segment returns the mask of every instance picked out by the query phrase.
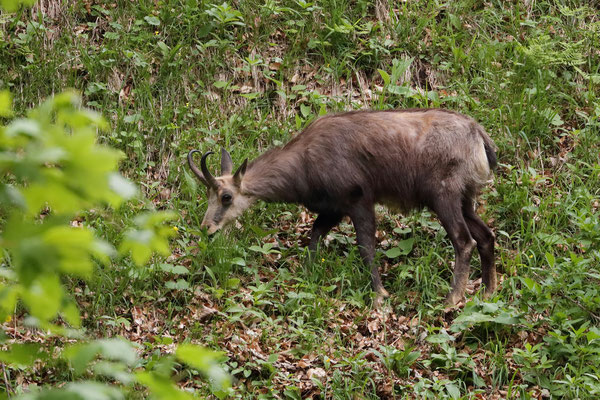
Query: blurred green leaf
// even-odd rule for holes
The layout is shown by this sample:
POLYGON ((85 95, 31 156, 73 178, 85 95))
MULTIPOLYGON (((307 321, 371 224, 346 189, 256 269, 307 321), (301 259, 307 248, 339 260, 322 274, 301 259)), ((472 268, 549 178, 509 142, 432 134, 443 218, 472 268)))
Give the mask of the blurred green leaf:
POLYGON ((83 400, 119 400, 125 398, 123 392, 117 387, 102 383, 90 381, 83 381, 79 382, 75 382, 67 384, 64 389, 69 394, 74 394, 78 396, 83 400))
POLYGON ((146 386, 150 391, 153 398, 160 400, 188 400, 193 399, 192 395, 179 389, 166 377, 150 372, 139 372, 135 374, 138 382, 146 386))
POLYGON ((0 117, 11 117, 13 113, 12 112, 12 97, 9 91, 7 90, 3 90, 1 91, 0 92, 0 117))
POLYGON ((125 237, 118 251, 124 255, 130 253, 134 262, 139 266, 146 264, 154 251, 167 257, 170 253, 168 238, 174 236, 176 233, 172 226, 163 226, 164 223, 174 220, 177 216, 173 212, 165 211, 160 212, 148 213, 136 217, 135 221, 138 228, 129 230, 125 235, 125 237))
POLYGON ((64 293, 59 278, 57 274, 45 273, 36 277, 32 283, 23 294, 23 301, 26 304, 32 315, 43 321, 48 321, 55 318, 60 309, 64 293))
POLYGON ((90 381, 81 381, 66 384, 61 389, 55 389, 39 391, 31 391, 20 396, 19 399, 24 400, 120 400, 125 397, 119 388, 106 384, 90 381))
POLYGON ((175 354, 178 359, 205 374, 209 379, 215 389, 222 390, 230 386, 230 376, 220 367, 219 360, 222 356, 221 354, 197 345, 189 344, 182 344, 178 346, 175 354))
POLYGON ((70 302, 65 306, 63 308, 61 312, 63 317, 68 323, 74 327, 79 328, 81 325, 79 309, 77 307, 76 303, 70 302))
POLYGON ((77 375, 82 374, 92 361, 99 355, 107 359, 121 362, 131 367, 137 360, 137 356, 132 344, 125 340, 116 338, 98 340, 87 343, 78 343, 66 348, 63 354, 70 363, 77 375))
POLYGON ((132 198, 136 196, 138 192, 137 187, 132 183, 126 179, 121 175, 117 173, 111 173, 109 177, 109 185, 113 192, 119 195, 122 199, 127 200, 132 198))
POLYGON ((24 343, 18 344, 13 344, 6 350, 0 351, 0 361, 22 367, 30 366, 37 360, 47 358, 47 354, 41 350, 41 345, 37 343, 24 343))

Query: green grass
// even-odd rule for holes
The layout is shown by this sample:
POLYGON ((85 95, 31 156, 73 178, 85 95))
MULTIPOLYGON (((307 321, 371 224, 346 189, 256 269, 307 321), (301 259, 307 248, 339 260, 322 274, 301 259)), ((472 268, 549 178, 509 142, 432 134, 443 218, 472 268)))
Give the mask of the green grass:
MULTIPOLYGON (((173 255, 138 270, 127 258, 98 268, 93 281, 68 281, 81 308, 87 334, 99 337, 122 335, 139 343, 149 366, 155 354, 168 351, 168 343, 196 342, 227 352, 226 366, 235 377, 235 396, 242 398, 438 398, 537 398, 541 392, 556 398, 597 398, 600 388, 597 360, 600 350, 600 172, 599 159, 600 25, 595 11, 583 1, 410 1, 406 2, 254 0, 218 4, 184 0, 149 2, 42 2, 30 10, 0 16, 0 89, 11 89, 18 114, 67 87, 82 91, 86 103, 109 119, 112 129, 101 134, 102 141, 126 153, 121 172, 140 184, 152 207, 179 211, 178 236, 172 243, 173 255), (205 207, 205 192, 185 167, 185 156, 190 149, 217 150, 221 145, 230 150, 235 164, 285 142, 320 113, 363 108, 391 109, 405 107, 444 107, 468 114, 484 125, 499 147, 499 164, 494 181, 480 197, 481 211, 497 235, 497 264, 503 280, 494 298, 483 304, 477 297, 463 311, 443 312, 443 299, 449 288, 453 251, 444 231, 428 211, 402 216, 387 211, 380 213, 378 257, 386 288, 393 294, 384 313, 373 311, 368 271, 361 265, 351 225, 342 223, 311 265, 304 250, 312 216, 301 220, 302 207, 260 203, 227 233, 208 238, 199 229, 205 207), (413 238, 412 252, 389 260, 384 254, 401 240, 413 238), (218 311, 202 317, 202 306, 218 311)), ((110 242, 120 240, 128 217, 142 205, 132 203, 115 212, 96 210, 85 213, 84 221, 110 242)), ((10 380, 23 391, 30 382, 57 385, 68 373, 33 376, 11 369, 10 380)), ((184 375, 179 384, 210 393, 198 376, 184 375)), ((474 256, 472 279, 479 276, 479 263, 474 256)))

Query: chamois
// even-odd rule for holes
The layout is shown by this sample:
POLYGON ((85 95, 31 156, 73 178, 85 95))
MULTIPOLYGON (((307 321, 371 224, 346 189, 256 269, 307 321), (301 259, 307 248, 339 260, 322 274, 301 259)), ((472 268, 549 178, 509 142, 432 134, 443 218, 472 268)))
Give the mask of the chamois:
POLYGON ((495 145, 481 125, 465 115, 442 109, 408 109, 383 111, 354 111, 323 116, 315 120, 283 147, 271 149, 249 163, 247 158, 233 174, 233 161, 226 149, 221 149, 221 176, 213 177, 206 166, 206 160, 211 151, 202 156, 199 170, 192 158, 198 150, 189 151, 188 166, 208 189, 208 207, 201 225, 211 234, 233 220, 258 199, 270 202, 286 202, 302 204, 318 215, 312 228, 309 250, 314 251, 320 239, 345 216, 349 216, 355 228, 361 259, 370 268, 376 307, 389 294, 383 287, 378 269, 374 262, 376 222, 374 204, 379 203, 404 211, 425 206, 436 212, 455 249, 455 264, 451 290, 446 299, 446 304, 455 305, 463 298, 468 280, 470 259, 475 246, 480 254, 485 295, 489 296, 496 289, 496 275, 494 261, 494 234, 475 212, 474 203, 475 197, 486 182, 496 164, 495 145))

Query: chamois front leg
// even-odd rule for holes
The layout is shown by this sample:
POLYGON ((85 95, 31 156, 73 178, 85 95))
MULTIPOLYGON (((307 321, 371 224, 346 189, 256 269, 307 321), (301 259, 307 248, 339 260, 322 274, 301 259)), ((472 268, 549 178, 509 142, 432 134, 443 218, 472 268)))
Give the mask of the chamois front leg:
POLYGON ((449 196, 445 198, 439 198, 434 209, 447 233, 453 245, 456 257, 451 288, 451 290, 446 299, 446 304, 451 305, 456 305, 464 298, 470 270, 470 261, 472 253, 477 244, 471 235, 462 213, 459 196, 449 196))
POLYGON ((320 239, 325 235, 335 226, 341 221, 343 215, 332 213, 320 213, 317 217, 313 225, 311 233, 310 242, 308 247, 311 254, 315 252, 319 243, 320 239))
POLYGON ((377 265, 373 262, 375 253, 375 236, 376 226, 375 219, 374 206, 372 203, 357 205, 349 215, 355 227, 360 254, 365 265, 370 267, 371 275, 372 287, 376 294, 374 305, 376 307, 380 306, 384 298, 389 297, 389 293, 384 289, 377 265))

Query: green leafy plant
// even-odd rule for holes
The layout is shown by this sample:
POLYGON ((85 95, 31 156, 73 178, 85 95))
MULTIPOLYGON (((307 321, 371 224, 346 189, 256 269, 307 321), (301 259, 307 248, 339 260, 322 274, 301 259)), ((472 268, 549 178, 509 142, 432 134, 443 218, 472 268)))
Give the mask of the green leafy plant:
MULTIPOLYGON (((106 122, 96 113, 81 107, 79 96, 72 92, 65 92, 46 101, 28 114, 27 118, 19 118, 0 128, 0 172, 9 179, 1 184, 3 216, 0 241, 5 252, 0 283, 0 318, 6 322, 21 303, 30 315, 28 323, 58 334, 75 334, 62 323, 56 323, 58 317, 76 329, 81 324, 78 308, 61 283, 62 276, 75 276, 86 279, 91 277, 97 260, 106 264, 117 252, 110 244, 97 238, 87 226, 73 226, 72 222, 85 208, 105 204, 115 207, 137 195, 137 189, 117 172, 117 164, 121 156, 119 152, 97 144, 95 131, 106 127, 106 122)), ((76 376, 81 375, 98 355, 108 360, 93 362, 93 376, 105 376, 127 386, 139 381, 159 398, 169 398, 173 394, 182 397, 189 397, 170 383, 170 375, 158 376, 151 372, 130 373, 138 361, 130 342, 108 339, 72 345, 64 353, 76 376)), ((138 227, 127 232, 120 248, 122 255, 131 251, 134 263, 144 265, 155 251, 166 256, 170 254, 168 239, 175 231, 163 223, 174 219, 174 212, 150 213, 142 214, 136 221, 138 227)), ((198 346, 184 345, 178 348, 178 358, 207 375, 213 383, 216 393, 227 388, 228 378, 215 361, 214 353, 198 346)), ((121 398, 120 388, 91 381, 79 381, 67 385, 63 388, 28 394, 25 398, 46 398, 50 396, 72 396, 85 399, 90 392, 108 398, 121 398)), ((36 343, 12 344, 0 359, 8 364, 28 368, 37 360, 49 360, 48 352, 36 343)), ((10 94, 1 92, 0 116, 11 116, 10 94)))

